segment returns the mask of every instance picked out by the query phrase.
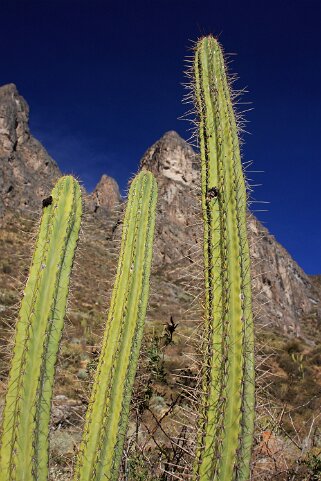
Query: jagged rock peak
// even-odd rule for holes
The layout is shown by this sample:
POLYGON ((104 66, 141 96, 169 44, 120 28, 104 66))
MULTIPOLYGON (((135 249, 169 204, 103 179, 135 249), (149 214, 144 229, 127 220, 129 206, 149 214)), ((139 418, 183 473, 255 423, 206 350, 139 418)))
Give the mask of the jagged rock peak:
POLYGON ((164 134, 161 139, 154 143, 146 152, 141 160, 140 167, 144 167, 151 171, 157 176, 161 175, 175 182, 179 182, 186 185, 192 185, 197 181, 199 173, 198 158, 197 154, 193 151, 192 147, 174 131, 169 131, 164 134))
POLYGON ((0 87, 0 155, 5 155, 12 152, 19 145, 20 145, 30 138, 30 133, 28 124, 29 116, 29 108, 27 102, 19 94, 15 84, 11 83, 0 87))
POLYGON ((104 174, 101 178, 96 187, 91 195, 95 205, 94 210, 96 213, 98 209, 102 208, 106 209, 111 210, 121 201, 121 197, 118 184, 113 178, 104 174))
POLYGON ((13 208, 17 210, 41 210, 41 199, 49 194, 53 185, 61 173, 56 163, 48 154, 42 145, 31 135, 28 122, 29 118, 29 108, 27 103, 19 94, 15 84, 9 84, 0 87, 0 216, 4 213, 7 208, 13 208))

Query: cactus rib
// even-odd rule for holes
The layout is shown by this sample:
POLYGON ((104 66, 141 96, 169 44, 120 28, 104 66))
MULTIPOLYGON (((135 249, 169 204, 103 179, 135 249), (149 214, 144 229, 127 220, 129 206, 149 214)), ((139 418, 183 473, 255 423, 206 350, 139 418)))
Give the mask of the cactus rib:
POLYGON ((52 394, 55 364, 63 325, 69 285, 69 281, 80 225, 82 209, 80 188, 78 182, 70 176, 65 176, 58 181, 52 192, 52 203, 44 208, 37 241, 28 279, 25 289, 16 329, 15 344, 3 417, 0 457, 1 481, 43 481, 47 479, 48 469, 48 444, 50 409, 52 394))
POLYGON ((75 480, 80 481, 117 480, 128 419, 130 401, 144 326, 148 297, 157 194, 157 185, 152 173, 143 170, 133 181, 130 188, 127 206, 123 224, 122 241, 118 267, 100 356, 87 414, 83 437, 75 473, 75 480))
POLYGON ((254 356, 253 325, 251 305, 250 264, 246 225, 246 209, 247 195, 240 157, 237 128, 230 96, 230 90, 226 75, 222 51, 216 39, 210 36, 202 39, 196 44, 194 67, 195 86, 194 91, 199 119, 199 134, 201 157, 202 185, 202 204, 204 223, 205 306, 205 326, 202 410, 199 423, 199 438, 194 471, 197 480, 248 480, 254 424, 254 356))

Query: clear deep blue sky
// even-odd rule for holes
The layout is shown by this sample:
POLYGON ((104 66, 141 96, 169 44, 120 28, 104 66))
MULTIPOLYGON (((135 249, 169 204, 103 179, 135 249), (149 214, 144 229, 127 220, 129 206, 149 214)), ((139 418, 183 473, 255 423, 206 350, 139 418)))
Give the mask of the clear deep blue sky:
MULTIPOLYGON (((243 96, 243 102, 252 102, 253 110, 246 114, 250 135, 244 135, 243 161, 254 160, 253 170, 264 170, 263 174, 253 174, 254 183, 263 183, 253 194, 257 200, 269 201, 268 212, 256 214, 308 273, 321 273, 320 241, 321 150, 321 2, 317 0, 240 1, 164 0, 101 1, 93 0, 2 0, 0 21, 1 49, 0 84, 14 82, 31 107, 30 120, 32 132, 44 145, 63 171, 76 173, 90 191, 104 172, 115 177, 124 192, 129 177, 137 170, 138 162, 144 151, 166 131, 174 129, 187 140, 189 124, 178 119, 188 108, 182 104, 184 59, 193 40, 204 34, 217 34, 227 53, 238 53, 233 58, 232 71, 239 74, 238 88, 247 87, 249 92, 243 96)), ((253 209, 266 208, 259 204, 253 209)))

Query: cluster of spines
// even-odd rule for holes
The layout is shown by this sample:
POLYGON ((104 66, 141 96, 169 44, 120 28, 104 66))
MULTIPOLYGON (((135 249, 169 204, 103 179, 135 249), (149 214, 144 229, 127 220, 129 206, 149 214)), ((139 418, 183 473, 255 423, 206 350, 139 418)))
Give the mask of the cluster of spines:
POLYGON ((6 481, 35 479, 42 481, 47 480, 48 466, 48 442, 50 409, 55 365, 63 324, 68 292, 70 274, 80 226, 82 209, 80 188, 78 182, 69 175, 59 180, 52 192, 51 201, 44 209, 36 246, 19 314, 16 331, 15 345, 3 418, 0 456, 1 480, 6 481))
POLYGON ((122 241, 116 278, 101 351, 90 402, 87 412, 83 438, 75 472, 75 481, 96 481, 104 479, 117 480, 128 419, 130 401, 144 325, 148 297, 157 194, 156 182, 151 172, 143 171, 131 183, 123 226, 122 241))
POLYGON ((205 307, 205 325, 202 410, 199 423, 199 438, 194 473, 196 478, 202 480, 245 480, 249 478, 249 470, 254 418, 253 322, 252 324, 249 254, 246 229, 246 192, 240 157, 238 135, 222 53, 218 42, 211 36, 202 39, 196 44, 194 64, 194 96, 198 113, 202 179, 202 202, 204 221, 205 307))

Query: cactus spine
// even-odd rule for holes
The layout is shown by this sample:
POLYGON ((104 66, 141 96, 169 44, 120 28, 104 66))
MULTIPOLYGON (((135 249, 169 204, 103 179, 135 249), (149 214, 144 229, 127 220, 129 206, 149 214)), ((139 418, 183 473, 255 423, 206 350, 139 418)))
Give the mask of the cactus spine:
POLYGON ((246 226, 246 214, 247 196, 241 162, 237 128, 230 96, 230 90, 226 75, 222 51, 216 39, 210 36, 200 39, 195 48, 194 71, 194 93, 199 120, 199 137, 201 156, 202 188, 202 204, 204 223, 204 253, 206 300, 205 317, 204 364, 202 376, 202 407, 200 416, 198 445, 194 469, 194 478, 203 481, 215 480, 219 481, 248 480, 250 476, 250 463, 254 422, 254 350, 249 251, 246 226))
POLYGON ((133 181, 130 188, 127 207, 123 224, 122 241, 118 267, 101 352, 86 418, 84 433, 75 473, 75 481, 117 480, 128 419, 130 401, 144 326, 148 297, 157 194, 157 185, 152 173, 143 170, 133 181))
POLYGON ((25 289, 16 329, 15 345, 3 418, 2 435, 0 455, 0 481, 29 481, 34 480, 43 481, 47 479, 48 469, 48 442, 50 409, 55 365, 64 319, 71 269, 80 226, 82 209, 80 188, 78 182, 70 176, 65 176, 58 181, 52 192, 52 202, 44 208, 38 237, 27 283, 25 289))

